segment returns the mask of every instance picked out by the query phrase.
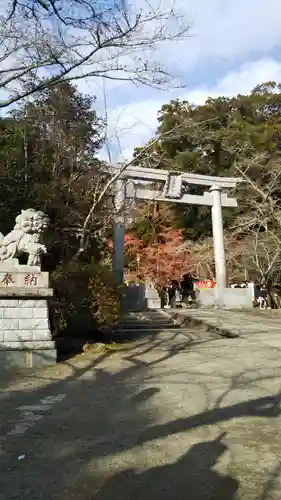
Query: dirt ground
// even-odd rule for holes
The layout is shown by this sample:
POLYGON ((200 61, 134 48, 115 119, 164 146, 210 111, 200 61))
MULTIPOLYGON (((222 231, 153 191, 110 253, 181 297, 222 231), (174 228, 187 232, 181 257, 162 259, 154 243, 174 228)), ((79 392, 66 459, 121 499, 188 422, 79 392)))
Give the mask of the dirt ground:
POLYGON ((22 499, 43 500, 151 500, 157 498, 167 500, 281 500, 281 375, 280 350, 275 331, 236 339, 213 339, 199 331, 192 332, 193 342, 186 336, 170 333, 139 341, 118 350, 87 353, 48 369, 30 372, 11 380, 4 376, 0 383, 0 500, 22 499), (270 342, 272 334, 275 340, 270 342))

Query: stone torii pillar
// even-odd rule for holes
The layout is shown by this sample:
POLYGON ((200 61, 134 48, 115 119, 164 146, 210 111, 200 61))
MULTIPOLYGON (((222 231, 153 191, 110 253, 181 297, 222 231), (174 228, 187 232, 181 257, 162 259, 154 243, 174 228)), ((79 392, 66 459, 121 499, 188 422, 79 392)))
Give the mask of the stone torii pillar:
POLYGON ((124 247, 125 229, 125 222, 124 209, 123 211, 125 200, 125 184, 123 179, 117 179, 115 189, 115 197, 114 202, 116 213, 113 226, 113 268, 117 276, 118 284, 123 284, 124 280, 124 259, 125 251, 124 247))
POLYGON ((222 197, 221 188, 216 185, 212 185, 210 191, 213 197, 213 203, 211 208, 212 224, 213 237, 214 253, 215 262, 216 282, 218 289, 222 289, 227 288, 228 283, 225 253, 224 240, 223 230, 222 207, 222 197))

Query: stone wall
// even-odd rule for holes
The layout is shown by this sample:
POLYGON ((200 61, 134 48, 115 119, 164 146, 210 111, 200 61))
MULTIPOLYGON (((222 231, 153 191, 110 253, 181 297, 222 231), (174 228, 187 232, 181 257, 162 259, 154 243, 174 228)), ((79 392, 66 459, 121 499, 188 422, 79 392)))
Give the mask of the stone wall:
POLYGON ((217 288, 211 288, 213 289, 199 290, 196 293, 196 302, 198 307, 205 308, 213 308, 236 309, 253 309, 252 292, 252 288, 225 288, 219 294, 217 288))
POLYGON ((48 298, 53 295, 53 290, 48 288, 32 287, 27 286, 23 287, 15 287, 7 285, 6 287, 0 286, 0 372, 10 370, 16 367, 22 367, 29 368, 46 365, 55 364, 57 359, 57 354, 55 343, 52 339, 52 333, 50 328, 48 298))
POLYGON ((17 343, 19 348, 24 342, 43 342, 52 340, 49 321, 49 316, 47 299, 2 299, 0 297, 0 342, 5 345, 14 343, 13 344, 14 349, 17 345, 13 342, 17 343))

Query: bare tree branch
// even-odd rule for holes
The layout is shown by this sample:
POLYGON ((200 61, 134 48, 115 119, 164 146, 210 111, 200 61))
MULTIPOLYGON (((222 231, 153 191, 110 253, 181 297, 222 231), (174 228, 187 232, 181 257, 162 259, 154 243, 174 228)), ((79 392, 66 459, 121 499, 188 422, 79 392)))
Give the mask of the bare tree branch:
POLYGON ((240 240, 242 235, 246 245, 244 255, 239 255, 244 261, 253 271, 258 273, 259 280, 266 284, 273 279, 278 279, 281 274, 281 208, 279 200, 281 172, 279 155, 268 160, 267 155, 257 155, 247 161, 235 162, 235 170, 245 179, 244 198, 245 209, 242 215, 237 217, 231 229, 240 240), (257 180, 251 176, 251 169, 259 167, 260 174, 257 180))
MULTIPOLYGON (((154 145, 162 139, 171 137, 174 134, 178 133, 178 129, 181 129, 184 125, 181 123, 171 131, 170 130, 160 135, 156 135, 154 139, 152 140, 138 152, 134 156, 132 159, 124 162, 114 175, 111 174, 112 168, 112 164, 108 170, 108 180, 94 201, 85 219, 81 233, 80 244, 79 248, 75 257, 77 259, 85 251, 86 247, 86 234, 91 223, 94 214, 97 208, 108 194, 113 186, 116 182, 121 176, 124 171, 130 166, 136 163, 138 159, 142 158, 145 153, 153 149, 154 145)), ((207 122, 214 121, 218 118, 213 118, 211 119, 204 120, 201 122, 197 124, 199 125, 207 122)), ((185 125, 185 127, 189 125, 185 125)))
POLYGON ((38 91, 64 80, 74 80, 87 77, 103 78, 128 81, 159 87, 170 83, 174 80, 168 69, 153 60, 153 50, 161 44, 188 37, 188 27, 182 15, 171 6, 167 9, 159 3, 154 6, 145 1, 142 9, 117 5, 112 7, 100 4, 94 0, 60 0, 8 0, 5 13, 2 17, 0 27, 0 88, 5 90, 6 97, 0 101, 0 108, 6 107, 38 91))

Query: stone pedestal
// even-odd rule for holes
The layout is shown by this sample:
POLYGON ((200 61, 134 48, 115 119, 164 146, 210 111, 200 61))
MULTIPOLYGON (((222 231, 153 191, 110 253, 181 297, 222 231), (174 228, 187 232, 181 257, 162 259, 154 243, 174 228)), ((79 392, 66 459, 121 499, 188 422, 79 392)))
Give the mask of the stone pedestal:
POLYGON ((122 312, 135 311, 139 311, 159 309, 161 308, 161 301, 158 293, 156 289, 151 285, 141 283, 143 284, 135 284, 129 285, 125 287, 124 295, 122 303, 122 312))
POLYGON ((25 367, 33 367, 52 364, 56 363, 56 353, 55 344, 52 340, 49 319, 48 299, 53 295, 53 290, 49 288, 49 274, 40 271, 40 268, 26 266, 10 267, 6 266, 5 270, 0 267, 0 370, 6 370, 10 369, 14 366, 25 367))
POLYGON ((196 299, 197 307, 204 308, 232 309, 253 309, 252 288, 226 288, 222 289, 212 288, 213 289, 200 290, 196 291, 196 299))
POLYGON ((147 284, 145 288, 145 293, 146 309, 152 310, 157 309, 161 309, 161 300, 158 292, 156 288, 152 285, 147 284))

